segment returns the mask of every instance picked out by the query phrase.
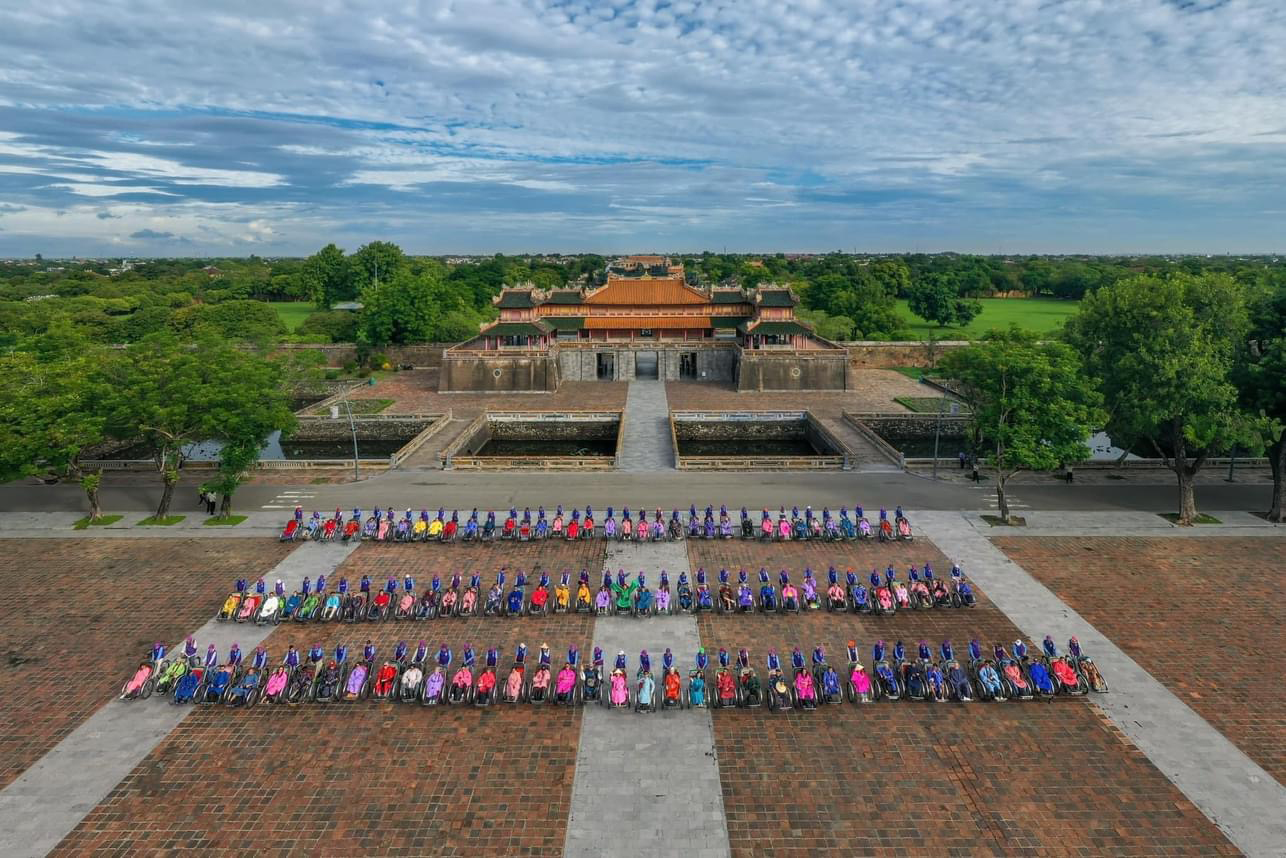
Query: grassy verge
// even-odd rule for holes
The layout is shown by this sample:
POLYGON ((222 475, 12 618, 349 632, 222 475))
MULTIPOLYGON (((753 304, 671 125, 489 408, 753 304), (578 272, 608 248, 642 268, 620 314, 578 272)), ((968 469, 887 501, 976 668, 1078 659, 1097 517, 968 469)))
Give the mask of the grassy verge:
MULTIPOLYGON (((1199 513, 1194 520, 1194 524, 1222 524, 1221 520, 1207 514, 1199 513)), ((1172 523, 1178 523, 1180 516, 1176 513, 1165 513, 1160 516, 1172 523)))
POLYGON ((203 522, 203 526, 234 526, 246 521, 247 515, 231 515, 229 516, 219 516, 208 518, 203 522))
POLYGON ((270 306, 274 309, 289 332, 295 332, 310 314, 316 311, 316 305, 311 302, 271 302, 270 306))
POLYGON ((919 381, 921 377, 922 369, 918 367, 906 367, 892 367, 886 368, 899 373, 915 381, 919 381))
POLYGON ((138 522, 136 526, 171 526, 185 520, 185 515, 171 515, 159 520, 154 516, 150 516, 138 522))
POLYGON ((84 530, 91 526, 108 526, 122 519, 123 515, 104 515, 95 521, 90 521, 88 516, 82 518, 76 521, 73 526, 75 530, 84 530))
POLYGON ((979 300, 983 308, 981 313, 965 327, 940 327, 934 323, 927 322, 912 314, 906 300, 897 300, 898 314, 905 319, 911 332, 919 339, 926 340, 931 335, 940 340, 976 339, 993 328, 1007 329, 1011 324, 1017 324, 1020 328, 1039 333, 1050 333, 1060 328, 1063 322, 1077 311, 1079 302, 1045 298, 988 298, 979 300))
POLYGON ((1026 527, 1026 522, 1024 517, 1016 516, 1011 515, 1009 521, 1006 521, 998 515, 987 515, 985 514, 981 516, 984 521, 993 527, 1002 526, 1007 526, 1026 527))

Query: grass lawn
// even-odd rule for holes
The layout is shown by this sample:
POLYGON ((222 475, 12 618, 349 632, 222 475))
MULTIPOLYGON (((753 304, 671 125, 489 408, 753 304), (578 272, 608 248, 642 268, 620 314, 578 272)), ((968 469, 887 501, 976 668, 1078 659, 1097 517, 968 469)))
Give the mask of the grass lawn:
MULTIPOLYGON (((1204 513, 1198 513, 1194 520, 1194 524, 1202 525, 1205 524, 1221 524, 1221 521, 1215 517, 1204 513)), ((1173 524, 1178 522, 1180 516, 1176 513, 1164 513, 1160 516, 1173 524)))
POLYGON ((81 530, 91 526, 108 526, 120 520, 124 516, 120 515, 101 515, 97 521, 90 521, 88 516, 82 518, 76 521, 73 525, 74 529, 81 530))
POLYGON ((239 524, 246 520, 247 515, 231 515, 226 517, 217 516, 206 519, 203 523, 204 526, 234 526, 239 524))
POLYGON ((274 308, 289 332, 294 333, 310 314, 316 311, 316 305, 312 302, 271 302, 270 306, 274 308))
POLYGON ((1049 333, 1060 327, 1063 322, 1077 311, 1078 302, 1046 298, 990 298, 979 300, 983 307, 982 312, 965 328, 943 327, 925 321, 911 313, 906 300, 897 300, 898 312, 907 321, 911 331, 922 341, 932 333, 936 338, 945 340, 978 338, 992 328, 1007 329, 1012 322, 1024 329, 1040 333, 1049 333))
POLYGON ((171 526, 185 520, 185 515, 171 515, 159 520, 153 516, 148 517, 138 522, 136 526, 171 526))
MULTIPOLYGON (((370 399, 349 399, 348 402, 355 417, 378 414, 394 403, 394 399, 378 398, 370 399)), ((331 406, 325 406, 318 409, 314 409, 311 414, 319 416, 329 416, 331 406)), ((347 416, 348 408, 341 402, 334 403, 339 409, 340 416, 347 416)))

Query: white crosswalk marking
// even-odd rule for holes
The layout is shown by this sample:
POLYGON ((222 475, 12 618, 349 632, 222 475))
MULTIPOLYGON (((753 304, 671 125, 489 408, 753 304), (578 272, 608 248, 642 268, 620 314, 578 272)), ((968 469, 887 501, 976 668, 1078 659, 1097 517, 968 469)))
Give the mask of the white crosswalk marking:
POLYGON ((291 509, 296 505, 307 499, 316 497, 315 493, 302 492, 298 491, 283 491, 273 498, 271 502, 261 505, 261 509, 291 509))

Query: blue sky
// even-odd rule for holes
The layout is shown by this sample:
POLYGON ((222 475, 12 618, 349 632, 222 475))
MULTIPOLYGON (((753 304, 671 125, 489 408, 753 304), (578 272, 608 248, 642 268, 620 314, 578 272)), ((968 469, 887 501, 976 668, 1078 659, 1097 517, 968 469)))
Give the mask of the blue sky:
POLYGON ((953 250, 987 252, 1246 252, 1286 250, 1286 5, 1278 0, 785 0, 555 2, 551 0, 437 0, 196 4, 171 0, 63 0, 53 3, 12 3, 0 12, 0 255, 305 254, 332 240, 350 249, 375 238, 396 240, 411 252, 730 250, 953 250))

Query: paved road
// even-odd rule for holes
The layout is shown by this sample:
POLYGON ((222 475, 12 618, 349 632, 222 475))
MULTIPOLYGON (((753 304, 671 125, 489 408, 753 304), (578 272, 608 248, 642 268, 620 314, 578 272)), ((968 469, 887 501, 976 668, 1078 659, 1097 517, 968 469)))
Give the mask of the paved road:
MULTIPOLYGON (((925 477, 901 473, 768 473, 680 472, 571 474, 450 472, 434 470, 405 470, 372 477, 355 484, 276 486, 247 486, 238 491, 235 504, 243 511, 292 508, 297 501, 309 510, 393 505, 396 509, 446 506, 492 508, 557 503, 670 508, 725 503, 734 508, 744 505, 751 509, 808 503, 835 508, 861 503, 873 508, 882 503, 932 511, 986 508, 995 492, 989 487, 936 483, 925 477)), ((1015 510, 1120 510, 1171 511, 1177 508, 1177 490, 1172 482, 1155 485, 1021 485, 1010 493, 1015 510)), ((0 511, 62 511, 87 509, 83 493, 76 485, 34 486, 0 485, 0 511)), ((1266 510, 1272 489, 1268 484, 1229 484, 1198 487, 1198 507, 1229 510, 1266 510)), ((102 490, 104 511, 140 511, 152 509, 159 498, 160 486, 129 486, 102 490)), ((184 488, 176 492, 174 507, 179 513, 196 511, 195 491, 184 488)))

